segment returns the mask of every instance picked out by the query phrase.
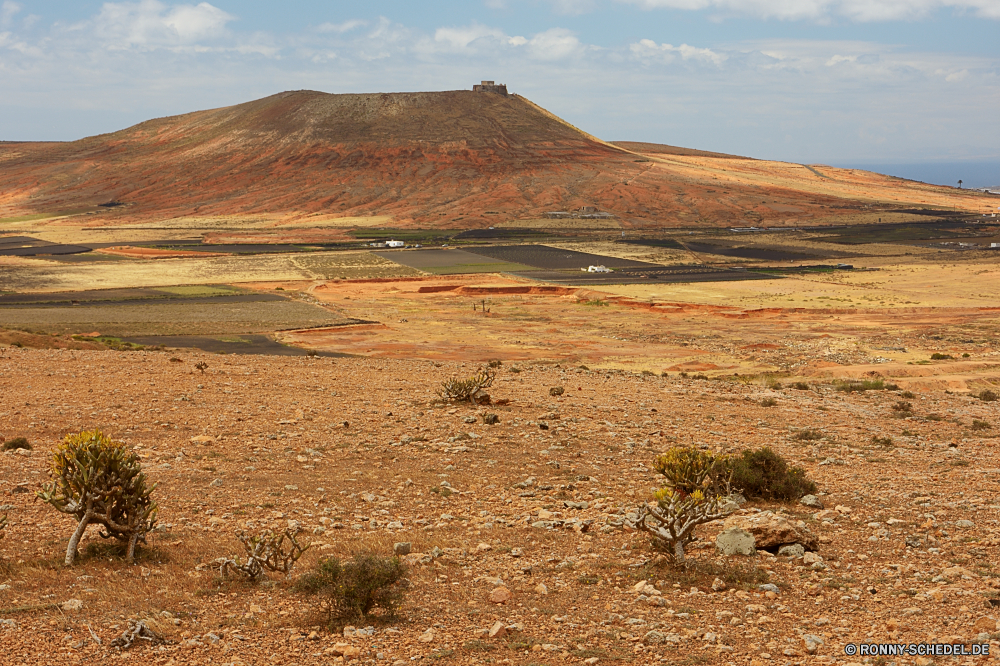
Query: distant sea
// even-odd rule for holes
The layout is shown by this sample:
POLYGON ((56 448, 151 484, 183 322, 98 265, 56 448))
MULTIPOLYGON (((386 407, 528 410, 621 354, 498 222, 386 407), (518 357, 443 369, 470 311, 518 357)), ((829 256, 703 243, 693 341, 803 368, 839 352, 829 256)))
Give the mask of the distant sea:
POLYGON ((890 164, 874 163, 836 163, 831 165, 843 168, 861 169, 937 185, 956 186, 959 179, 963 181, 962 188, 994 188, 1000 191, 1000 161, 970 161, 966 162, 939 162, 890 164))

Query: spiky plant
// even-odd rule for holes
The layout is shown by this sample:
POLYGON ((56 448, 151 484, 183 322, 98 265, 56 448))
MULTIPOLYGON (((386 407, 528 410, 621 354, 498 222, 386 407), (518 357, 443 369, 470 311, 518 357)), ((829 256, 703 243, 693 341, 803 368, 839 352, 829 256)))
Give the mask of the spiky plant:
POLYGON ((80 540, 89 524, 100 524, 104 529, 99 533, 102 538, 114 538, 127 544, 126 560, 133 564, 138 541, 143 542, 156 523, 157 506, 151 495, 156 485, 148 486, 138 456, 123 443, 114 441, 98 430, 68 435, 54 452, 51 470, 52 482, 45 485, 37 494, 38 498, 76 519, 77 526, 68 544, 65 560, 66 566, 73 565, 80 540))
POLYGON ((440 397, 447 400, 469 401, 477 405, 484 396, 483 391, 491 386, 496 376, 496 370, 491 367, 484 367, 473 376, 465 379, 460 379, 456 377, 451 378, 442 383, 441 388, 437 391, 440 397))
POLYGON ((665 478, 664 486, 653 495, 657 505, 642 504, 634 526, 652 536, 654 540, 666 546, 675 563, 683 564, 685 560, 684 545, 693 539, 695 528, 701 524, 726 517, 734 509, 728 498, 730 493, 728 476, 721 471, 725 457, 691 448, 674 447, 656 460, 655 467, 665 478))

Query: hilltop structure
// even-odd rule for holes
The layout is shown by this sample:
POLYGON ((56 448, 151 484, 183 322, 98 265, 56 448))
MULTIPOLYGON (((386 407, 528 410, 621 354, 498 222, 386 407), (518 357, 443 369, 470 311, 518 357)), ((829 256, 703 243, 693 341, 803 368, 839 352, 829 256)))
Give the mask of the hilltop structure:
POLYGON ((507 88, 505 84, 497 84, 493 81, 482 80, 480 84, 473 86, 473 92, 489 92, 498 93, 507 97, 508 93, 507 88))

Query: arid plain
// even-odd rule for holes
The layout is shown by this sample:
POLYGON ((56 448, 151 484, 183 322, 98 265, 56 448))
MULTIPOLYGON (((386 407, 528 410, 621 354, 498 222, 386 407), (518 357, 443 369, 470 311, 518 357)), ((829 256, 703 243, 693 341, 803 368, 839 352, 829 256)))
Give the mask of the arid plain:
MULTIPOLYGON (((5 216, 0 225, 0 438, 25 437, 32 448, 0 452, 0 513, 9 519, 0 546, 0 663, 307 664, 337 663, 778 665, 888 663, 845 654, 845 645, 872 642, 978 644, 1000 654, 997 484, 1000 374, 998 272, 996 197, 818 165, 789 165, 647 144, 600 142, 522 99, 451 95, 455 118, 439 98, 288 94, 247 105, 160 121, 74 144, 0 144, 5 216), (815 502, 750 499, 728 518, 699 526, 684 569, 674 565, 629 520, 662 482, 653 461, 676 445, 728 455, 768 445, 817 483, 815 502), (61 564, 74 523, 34 497, 50 474, 50 453, 67 434, 97 427, 129 445, 156 488, 160 522, 132 566, 91 526, 73 567, 61 564), (406 542, 409 585, 398 616, 327 629, 293 582, 324 558, 368 551, 387 556, 406 542), (292 572, 253 584, 221 573, 219 559, 241 554, 237 532, 288 528, 312 545, 292 572), (489 406, 440 399, 442 382, 471 375, 493 360, 496 370, 489 406), (193 170, 192 143, 220 154, 266 148, 236 176, 193 170), (715 537, 732 525, 758 529, 756 556, 720 556, 715 537), (138 619, 169 642, 118 651, 110 643, 138 619), (395 136, 381 135, 401 108, 424 120, 395 136), (778 554, 791 541, 809 543, 808 553, 778 554)), ((889 661, 926 666, 942 659, 904 656, 889 661)))

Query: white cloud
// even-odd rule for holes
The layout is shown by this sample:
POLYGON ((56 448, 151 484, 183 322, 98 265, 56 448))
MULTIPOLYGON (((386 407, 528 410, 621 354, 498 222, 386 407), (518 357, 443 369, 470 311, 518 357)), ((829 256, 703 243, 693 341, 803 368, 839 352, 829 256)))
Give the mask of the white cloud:
POLYGON ((561 28, 553 28, 537 34, 526 42, 529 52, 534 56, 542 60, 560 60, 581 51, 581 44, 577 38, 571 31, 561 28))
POLYGON ((867 22, 920 19, 937 10, 950 9, 960 12, 970 12, 982 18, 1000 19, 1000 0, 617 0, 647 9, 710 10, 723 15, 747 16, 764 19, 825 21, 836 16, 859 22, 867 22))
POLYGON ((666 62, 671 62, 679 55, 683 61, 692 60, 720 65, 729 57, 724 54, 716 52, 710 49, 694 47, 686 44, 675 47, 669 43, 658 44, 652 40, 643 39, 638 42, 630 45, 630 51, 636 57, 643 60, 657 59, 666 62))
POLYGON ((595 9, 597 4, 596 0, 550 0, 554 11, 559 14, 568 15, 578 15, 590 12, 595 9))
POLYGON ((455 50, 465 49, 472 43, 482 39, 490 40, 509 41, 509 39, 502 30, 475 23, 467 27, 453 28, 440 28, 435 32, 434 41, 440 44, 455 50))
POLYGON ((10 0, 5 0, 0 7, 0 26, 6 27, 10 25, 15 15, 22 10, 21 5, 10 0))
POLYGON ((142 0, 136 3, 104 3, 100 14, 87 25, 112 49, 126 49, 136 47, 150 48, 189 45, 219 38, 225 34, 225 27, 234 17, 206 2, 195 5, 183 4, 168 6, 157 0, 142 0))
POLYGON ((317 32, 343 34, 367 25, 367 21, 356 19, 351 19, 342 23, 336 24, 327 22, 322 24, 317 27, 317 32))

